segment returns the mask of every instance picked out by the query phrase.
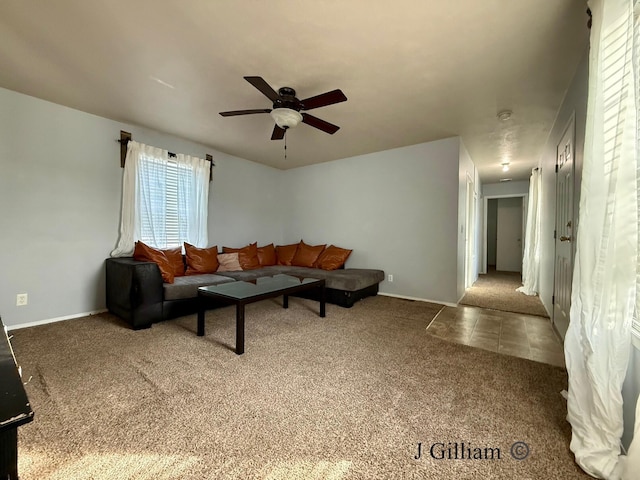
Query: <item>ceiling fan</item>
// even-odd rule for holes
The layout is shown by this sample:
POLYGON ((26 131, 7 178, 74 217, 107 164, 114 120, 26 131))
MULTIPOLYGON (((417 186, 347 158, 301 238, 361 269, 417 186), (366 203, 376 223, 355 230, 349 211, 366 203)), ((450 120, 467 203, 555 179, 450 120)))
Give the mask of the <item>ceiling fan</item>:
POLYGON ((262 77, 254 76, 245 76, 246 80, 273 102, 273 109, 260 109, 220 112, 220 115, 225 117, 230 116, 245 115, 263 113, 270 113, 276 124, 270 140, 280 140, 284 138, 286 130, 295 126, 300 122, 304 123, 333 135, 340 127, 301 111, 305 111, 346 101, 347 97, 338 89, 302 100, 297 99, 295 89, 288 87, 282 87, 276 92, 262 77))

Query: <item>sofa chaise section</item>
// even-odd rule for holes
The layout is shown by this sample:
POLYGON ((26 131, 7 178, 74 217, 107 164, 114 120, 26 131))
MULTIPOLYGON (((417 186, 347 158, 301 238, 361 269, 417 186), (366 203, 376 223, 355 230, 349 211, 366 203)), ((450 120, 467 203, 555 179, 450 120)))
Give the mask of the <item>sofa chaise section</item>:
MULTIPOLYGON (((357 269, 353 268, 332 270, 330 271, 312 268, 293 266, 281 266, 266 266, 259 269, 237 272, 227 272, 223 274, 236 280, 249 281, 266 275, 285 274, 300 277, 323 279, 326 281, 326 301, 347 308, 352 307, 355 302, 367 297, 377 295, 379 284, 384 278, 384 271, 375 269, 357 269)), ((299 294, 306 298, 314 298, 316 293, 312 291, 299 294)))

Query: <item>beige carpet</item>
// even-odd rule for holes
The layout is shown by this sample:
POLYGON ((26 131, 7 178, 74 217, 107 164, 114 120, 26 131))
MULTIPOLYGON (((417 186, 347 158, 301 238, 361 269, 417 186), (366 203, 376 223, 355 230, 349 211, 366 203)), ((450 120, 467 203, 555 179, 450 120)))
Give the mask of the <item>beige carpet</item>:
POLYGON ((288 311, 272 300, 248 306, 246 354, 237 357, 230 349, 234 342, 234 313, 231 307, 208 312, 206 337, 195 336, 195 315, 157 324, 147 330, 133 332, 111 315, 106 314, 14 331, 14 348, 26 379, 33 377, 26 387, 35 412, 35 421, 19 429, 19 466, 22 480, 129 479, 261 479, 491 479, 588 478, 578 469, 568 448, 570 432, 560 391, 566 387, 566 373, 560 368, 451 343, 426 335, 425 328, 441 306, 379 296, 359 302, 351 310, 329 305, 326 319, 317 317, 317 302, 292 298, 288 311), (437 460, 427 457, 431 444, 452 442, 480 448, 500 448, 500 460, 437 460), (523 461, 514 460, 508 452, 516 440, 528 443, 531 454, 523 461), (423 458, 415 460, 419 441, 423 446, 423 458))
POLYGON ((548 318, 548 314, 538 296, 529 296, 515 290, 521 286, 521 274, 516 272, 504 272, 492 270, 485 274, 479 275, 478 279, 466 292, 459 304, 467 305, 509 312, 540 316, 548 318))

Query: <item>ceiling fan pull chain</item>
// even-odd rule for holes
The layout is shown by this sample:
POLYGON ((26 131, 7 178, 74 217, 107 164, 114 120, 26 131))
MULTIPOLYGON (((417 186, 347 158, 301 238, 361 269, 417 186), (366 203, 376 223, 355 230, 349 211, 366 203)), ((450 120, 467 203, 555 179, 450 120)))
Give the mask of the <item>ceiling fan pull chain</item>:
POLYGON ((285 129, 284 138, 284 158, 286 161, 287 157, 287 148, 286 139, 287 135, 286 134, 288 129, 285 129))

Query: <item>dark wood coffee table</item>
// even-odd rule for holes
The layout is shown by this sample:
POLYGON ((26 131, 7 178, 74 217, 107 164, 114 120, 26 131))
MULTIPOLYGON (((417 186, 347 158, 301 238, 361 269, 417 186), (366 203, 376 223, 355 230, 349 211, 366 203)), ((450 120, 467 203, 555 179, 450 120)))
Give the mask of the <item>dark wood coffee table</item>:
POLYGON ((324 279, 301 278, 283 274, 279 274, 271 277, 262 277, 250 282, 244 281, 239 281, 217 285, 198 287, 198 298, 199 304, 197 322, 197 336, 205 336, 205 312, 212 299, 218 300, 236 305, 236 354, 240 355, 244 353, 245 315, 245 305, 274 297, 283 296, 283 308, 288 308, 288 296, 299 292, 317 289, 319 293, 320 308, 319 317, 325 317, 326 300, 324 279))

